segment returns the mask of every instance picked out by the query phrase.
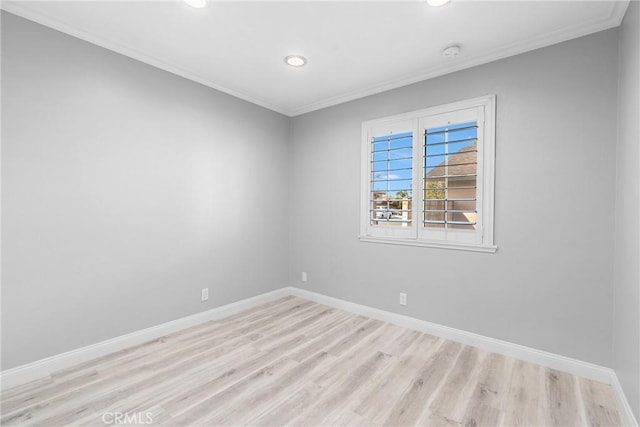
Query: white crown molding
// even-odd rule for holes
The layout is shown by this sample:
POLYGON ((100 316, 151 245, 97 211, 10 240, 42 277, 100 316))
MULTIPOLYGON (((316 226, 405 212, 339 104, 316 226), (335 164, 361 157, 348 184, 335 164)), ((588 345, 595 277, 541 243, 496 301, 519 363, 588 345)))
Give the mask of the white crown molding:
POLYGON ((613 0, 614 4, 610 16, 610 20, 617 26, 621 25, 627 10, 630 4, 631 0, 613 0))
POLYGON ((41 24, 156 67, 276 112, 292 117, 379 93, 490 62, 572 39, 620 25, 630 0, 611 1, 611 11, 608 17, 566 28, 538 37, 495 49, 483 55, 457 61, 453 63, 433 68, 426 72, 380 83, 361 89, 308 104, 298 108, 289 109, 260 100, 242 92, 225 87, 180 67, 166 62, 128 47, 78 29, 27 6, 28 2, 2 2, 2 9, 41 24))
POLYGON ((448 64, 433 68, 422 73, 411 75, 398 79, 393 79, 361 89, 305 105, 292 111, 291 116, 296 116, 361 98, 405 86, 422 81, 448 74, 541 48, 619 26, 622 21, 630 0, 611 1, 611 10, 608 16, 601 19, 594 20, 561 29, 547 34, 494 49, 487 53, 466 59, 462 58, 448 64))
POLYGON ((96 45, 139 61, 211 88, 270 110, 289 116, 291 112, 281 107, 259 99, 240 91, 223 86, 174 64, 172 64, 132 48, 96 35, 86 31, 78 29, 60 20, 53 18, 29 5, 30 1, 0 1, 0 8, 8 12, 96 45))
POLYGON ((41 24, 164 70, 214 89, 274 111, 292 117, 379 93, 440 76, 498 60, 607 29, 619 26, 631 0, 613 0, 611 4, 611 9, 609 15, 601 19, 594 20, 519 42, 496 49, 484 54, 432 68, 424 72, 382 82, 367 87, 291 109, 269 103, 237 90, 226 87, 182 68, 136 50, 73 27, 29 6, 29 2, 4 1, 1 5, 2 9, 41 24))

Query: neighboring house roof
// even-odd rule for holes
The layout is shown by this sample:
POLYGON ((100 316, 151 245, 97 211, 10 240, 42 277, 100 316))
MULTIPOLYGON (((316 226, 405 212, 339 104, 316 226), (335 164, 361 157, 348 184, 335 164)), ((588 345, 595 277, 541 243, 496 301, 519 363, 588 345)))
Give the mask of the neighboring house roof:
MULTIPOLYGON (((476 174, 477 166, 477 142, 473 142, 475 143, 458 151, 459 154, 449 155, 449 163, 455 165, 453 166, 448 165, 447 175, 471 175, 476 174), (458 163, 461 166, 456 166, 458 163)), ((428 178, 435 178, 444 176, 446 168, 446 161, 443 161, 429 172, 426 176, 428 178)))

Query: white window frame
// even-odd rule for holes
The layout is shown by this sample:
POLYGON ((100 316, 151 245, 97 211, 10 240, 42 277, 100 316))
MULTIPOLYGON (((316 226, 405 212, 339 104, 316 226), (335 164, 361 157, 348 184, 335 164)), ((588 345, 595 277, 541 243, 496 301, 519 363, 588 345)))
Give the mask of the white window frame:
POLYGON ((361 210, 360 241, 485 252, 496 252, 497 247, 494 243, 494 196, 495 174, 495 117, 496 95, 489 95, 482 97, 466 100, 369 121, 362 123, 361 186, 361 210), (478 140, 476 206, 478 212, 476 230, 450 230, 430 229, 423 226, 423 208, 424 182, 423 178, 424 166, 424 129, 435 127, 453 118, 454 122, 478 121, 478 140), (371 170, 371 138, 410 130, 413 134, 413 184, 412 223, 407 227, 372 225, 370 220, 371 170))
MULTIPOLYGON (((374 124, 368 128, 367 137, 367 167, 370 167, 372 159, 371 144, 371 137, 408 132, 412 132, 413 136, 412 141, 413 152, 412 153, 412 182, 416 181, 416 144, 419 144, 419 139, 416 134, 415 124, 415 120, 398 120, 388 121, 384 120, 374 124)), ((406 227, 391 226, 387 227, 375 227, 372 236, 388 238, 411 239, 415 237, 417 230, 415 217, 413 219, 410 226, 406 227)), ((367 199, 366 214, 370 215, 369 197, 371 193, 367 192, 367 199)), ((369 168, 368 181, 368 191, 370 191, 371 170, 369 168)))

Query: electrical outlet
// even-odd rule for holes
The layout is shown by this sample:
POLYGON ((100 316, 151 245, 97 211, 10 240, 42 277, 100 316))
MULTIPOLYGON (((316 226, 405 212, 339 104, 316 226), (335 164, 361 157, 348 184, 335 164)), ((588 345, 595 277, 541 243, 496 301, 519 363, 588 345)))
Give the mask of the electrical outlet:
POLYGON ((207 301, 209 298, 209 289, 207 288, 203 288, 205 289, 201 289, 201 301, 207 301))
POLYGON ((407 294, 405 293, 400 293, 399 296, 399 304, 403 306, 406 306, 407 304, 407 294))
POLYGON ((302 272, 302 282, 307 282, 308 278, 307 277, 307 272, 302 272))

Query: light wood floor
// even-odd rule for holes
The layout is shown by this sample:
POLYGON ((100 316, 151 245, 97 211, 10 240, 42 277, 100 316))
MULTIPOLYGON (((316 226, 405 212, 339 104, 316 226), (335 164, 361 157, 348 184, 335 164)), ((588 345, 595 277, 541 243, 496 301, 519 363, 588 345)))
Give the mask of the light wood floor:
POLYGON ((48 378, 8 390, 2 394, 2 424, 52 426, 113 424, 116 414, 151 425, 325 425, 542 426, 621 425, 611 386, 607 385, 353 314, 294 297, 287 297, 220 320, 210 322, 57 372, 48 378))

